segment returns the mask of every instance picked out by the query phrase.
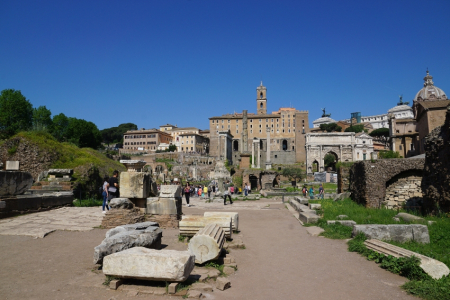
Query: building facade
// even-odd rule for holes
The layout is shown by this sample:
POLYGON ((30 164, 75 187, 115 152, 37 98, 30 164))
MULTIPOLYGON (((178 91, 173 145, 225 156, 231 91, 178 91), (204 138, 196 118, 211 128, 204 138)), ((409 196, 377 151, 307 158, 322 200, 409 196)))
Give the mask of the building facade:
POLYGON ((304 134, 309 132, 309 127, 308 112, 296 110, 295 108, 282 108, 270 114, 267 113, 267 88, 261 84, 256 88, 256 114, 247 112, 230 114, 209 118, 210 126, 209 134, 210 138, 210 155, 216 157, 223 156, 223 149, 219 148, 220 132, 229 132, 232 142, 231 144, 232 160, 235 165, 239 163, 241 153, 250 153, 255 147, 259 147, 259 159, 265 162, 267 159, 267 143, 270 148, 270 160, 276 163, 280 163, 302 161, 306 159, 304 147, 304 134), (268 143, 268 136, 270 136, 268 143))
POLYGON ((168 133, 161 131, 157 129, 147 129, 143 128, 139 130, 132 130, 125 132, 123 136, 124 140, 123 147, 121 151, 126 153, 147 152, 155 152, 162 143, 169 144, 172 142, 172 136, 168 133))

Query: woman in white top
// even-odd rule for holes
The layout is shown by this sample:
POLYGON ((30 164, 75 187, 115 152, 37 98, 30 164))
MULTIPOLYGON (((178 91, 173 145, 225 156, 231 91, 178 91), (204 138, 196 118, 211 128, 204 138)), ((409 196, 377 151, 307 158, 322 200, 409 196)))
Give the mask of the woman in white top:
POLYGON ((108 211, 109 211, 109 207, 107 201, 109 195, 108 194, 108 184, 109 176, 105 176, 104 178, 103 189, 102 195, 103 199, 103 203, 102 207, 103 213, 106 213, 105 209, 105 205, 108 211))

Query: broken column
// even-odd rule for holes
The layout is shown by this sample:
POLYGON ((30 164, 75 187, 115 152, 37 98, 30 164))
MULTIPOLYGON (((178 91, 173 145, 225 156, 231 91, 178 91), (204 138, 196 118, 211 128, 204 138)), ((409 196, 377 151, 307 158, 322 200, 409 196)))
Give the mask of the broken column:
POLYGON ((239 214, 236 212, 205 212, 204 215, 206 217, 230 217, 232 222, 232 227, 233 231, 238 231, 239 223, 239 214))
POLYGON ((194 237, 190 239, 188 247, 188 251, 195 256, 195 262, 201 264, 211 260, 217 259, 219 256, 223 247, 225 234, 221 227, 217 224, 213 223, 207 225, 196 233, 194 237))
POLYGON ((195 264, 195 256, 186 251, 162 250, 149 249, 142 247, 136 247, 106 256, 103 260, 103 274, 123 278, 133 278, 154 281, 169 281, 182 282, 186 280, 194 268, 195 264))
POLYGON ((179 223, 180 235, 185 236, 194 236, 198 231, 204 227, 209 224, 217 224, 224 230, 226 239, 231 239, 232 235, 231 218, 229 217, 215 217, 193 216, 183 216, 182 220, 179 223))

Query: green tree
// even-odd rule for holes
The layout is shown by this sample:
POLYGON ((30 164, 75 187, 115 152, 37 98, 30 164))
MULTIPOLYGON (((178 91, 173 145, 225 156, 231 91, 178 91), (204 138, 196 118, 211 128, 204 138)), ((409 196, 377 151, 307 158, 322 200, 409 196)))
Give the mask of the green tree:
POLYGON ((292 168, 284 168, 281 173, 281 175, 282 175, 289 178, 289 180, 298 182, 302 178, 303 174, 303 170, 299 168, 294 168, 290 167, 292 168))
POLYGON ((32 105, 20 92, 13 89, 6 89, 1 92, 0 97, 0 138, 4 139, 12 136, 20 131, 25 131, 30 129, 32 125, 32 121, 33 111, 32 105))
POLYGON ((53 123, 51 116, 51 111, 46 108, 46 106, 39 106, 38 108, 34 108, 33 111, 33 129, 38 130, 45 130, 50 132, 52 131, 53 123))
POLYGON ((329 153, 327 153, 324 158, 324 162, 325 166, 329 167, 335 163, 335 156, 333 154, 329 153))
POLYGON ((52 135, 60 142, 68 140, 67 129, 68 131, 69 119, 62 113, 59 114, 53 117, 53 121, 52 135))
POLYGON ((399 152, 390 150, 383 150, 378 153, 379 158, 383 159, 400 158, 400 156, 399 152))
POLYGON ((100 131, 101 133, 103 142, 108 144, 113 143, 123 143, 123 135, 126 131, 131 130, 137 130, 137 125, 132 123, 125 123, 115 127, 107 128, 100 131))
POLYGON ((320 128, 322 131, 333 132, 340 132, 342 131, 342 127, 337 125, 336 123, 329 123, 327 124, 322 124, 321 123, 320 128))
POLYGON ((176 152, 177 150, 177 146, 173 144, 170 144, 168 148, 168 152, 176 152))
POLYGON ((364 125, 362 124, 358 124, 360 125, 354 125, 349 127, 345 129, 345 132, 353 132, 357 133, 365 131, 364 129, 364 125))
POLYGON ((67 135, 69 137, 68 141, 73 143, 81 148, 85 147, 89 147, 95 149, 99 148, 101 146, 102 138, 101 134, 97 127, 94 123, 80 119, 72 118, 68 118, 68 122, 67 135))
POLYGON ((389 129, 387 128, 380 128, 375 130, 374 130, 368 134, 371 136, 374 137, 389 137, 389 129))

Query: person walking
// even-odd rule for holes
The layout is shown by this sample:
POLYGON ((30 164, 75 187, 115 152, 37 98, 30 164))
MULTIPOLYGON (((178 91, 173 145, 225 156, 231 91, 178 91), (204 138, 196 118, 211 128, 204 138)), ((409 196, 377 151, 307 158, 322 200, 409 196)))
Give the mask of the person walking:
POLYGON ((208 186, 205 185, 203 191, 203 195, 204 193, 203 197, 209 193, 209 189, 208 186))
POLYGON ((201 197, 202 195, 202 188, 203 187, 199 186, 198 193, 198 197, 201 197))
POLYGON ((210 200, 211 196, 211 188, 212 190, 211 184, 208 188, 207 193, 208 193, 208 197, 210 200))
POLYGON ((113 199, 118 197, 119 193, 119 189, 118 178, 119 173, 116 169, 113 173, 113 177, 109 178, 108 183, 108 200, 110 201, 113 199))
POLYGON ((323 184, 320 184, 319 191, 319 199, 322 199, 323 201, 324 197, 324 189, 322 185, 323 184))
POLYGON ((247 196, 248 194, 248 185, 249 184, 245 183, 244 190, 244 195, 247 196))
POLYGON ((190 189, 189 183, 186 183, 186 185, 184 189, 184 193, 186 201, 186 206, 189 207, 190 207, 189 201, 190 197, 191 187, 190 189))
POLYGON ((224 186, 224 205, 226 205, 226 200, 228 196, 230 203, 231 204, 233 204, 233 202, 231 198, 229 189, 230 185, 228 180, 227 180, 224 186))
POLYGON ((102 193, 103 201, 102 209, 102 213, 106 213, 105 209, 105 205, 107 209, 109 212, 108 197, 108 184, 109 176, 106 175, 104 178, 103 189, 102 193))
POLYGON ((309 190, 309 195, 311 200, 315 199, 314 198, 314 188, 312 185, 309 190))

